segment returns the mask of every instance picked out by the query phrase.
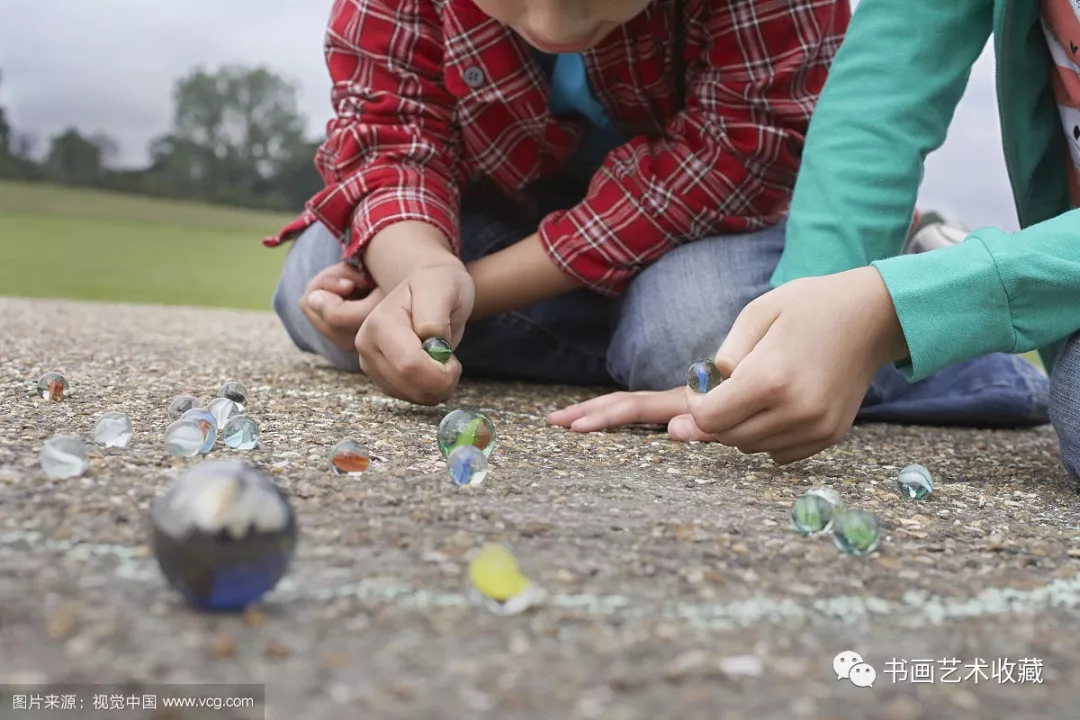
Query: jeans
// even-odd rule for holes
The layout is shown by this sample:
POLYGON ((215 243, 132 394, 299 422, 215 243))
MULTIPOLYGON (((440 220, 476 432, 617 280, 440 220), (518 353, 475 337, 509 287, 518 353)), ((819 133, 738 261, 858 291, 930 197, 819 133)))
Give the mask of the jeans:
POLYGON ((1050 419, 1059 438, 1062 460, 1073 476, 1080 478, 1080 333, 1076 333, 1069 339, 1056 360, 1050 383, 1050 419))
MULTIPOLYGON (((705 239, 675 248, 637 275, 618 302, 582 289, 517 310, 469 323, 455 354, 463 368, 463 377, 501 378, 589 386, 614 384, 630 390, 664 390, 684 384, 688 365, 702 357, 712 357, 742 308, 769 288, 769 280, 783 250, 784 223, 754 233, 705 239)), ((341 245, 324 226, 313 225, 294 241, 272 303, 294 343, 303 351, 317 353, 342 370, 359 371, 358 354, 340 350, 318 333, 297 306, 308 281, 321 270, 340 261, 341 245)), ((490 254, 525 238, 531 231, 485 215, 465 212, 462 216, 462 259, 467 262, 490 254)))
MULTIPOLYGON (((755 233, 710 238, 676 247, 637 275, 619 300, 607 299, 583 289, 505 314, 470 323, 456 352, 465 376, 501 378, 580 385, 615 385, 628 390, 665 390, 685 384, 687 366, 697 358, 713 356, 741 310, 753 299, 768 291, 770 278, 783 249, 785 224, 780 224, 755 233)), ((891 364, 880 369, 873 381, 856 420, 864 421, 978 427, 1029 427, 1050 422, 1050 382, 1038 369, 1019 356, 995 353, 954 365, 918 382, 909 383, 891 364)), ((297 307, 305 286, 316 273, 340 260, 340 245, 323 226, 314 225, 297 239, 288 256, 273 304, 295 344, 302 350, 320 354, 340 369, 359 371, 357 353, 338 350, 315 330, 297 307)), ((1080 354, 1074 341, 1055 375, 1055 423, 1074 469, 1080 458, 1080 354)), ((494 252, 527 236, 530 230, 482 213, 462 214, 462 255, 465 262, 494 252)))

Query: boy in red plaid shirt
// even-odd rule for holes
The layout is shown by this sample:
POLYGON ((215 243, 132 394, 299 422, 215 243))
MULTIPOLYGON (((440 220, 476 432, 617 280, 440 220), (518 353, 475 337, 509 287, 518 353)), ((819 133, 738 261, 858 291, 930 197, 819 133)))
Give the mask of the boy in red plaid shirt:
POLYGON ((712 354, 745 304, 766 291, 784 245, 784 222, 810 116, 851 15, 847 0, 335 0, 326 49, 336 115, 316 159, 326 184, 298 220, 266 244, 294 240, 273 304, 297 346, 349 370, 361 370, 389 395, 425 405, 450 398, 461 373, 580 384, 616 384, 632 390, 661 390, 682 384, 689 361, 712 354), (455 347, 455 358, 445 365, 430 360, 420 344, 431 336, 445 336, 455 347))

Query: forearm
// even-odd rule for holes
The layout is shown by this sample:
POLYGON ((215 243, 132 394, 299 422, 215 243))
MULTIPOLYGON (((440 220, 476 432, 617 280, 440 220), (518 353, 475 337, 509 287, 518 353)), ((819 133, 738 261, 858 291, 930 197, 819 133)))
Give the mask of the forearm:
POLYGON ((416 270, 445 265, 462 265, 461 261, 452 251, 450 242, 442 232, 433 225, 420 221, 402 221, 389 226, 377 233, 371 240, 365 251, 363 262, 377 285, 387 293, 394 289, 410 274, 416 270))
POLYGON ((471 320, 478 320, 520 308, 545 299, 555 297, 581 287, 579 283, 560 270, 550 258, 542 245, 538 235, 534 234, 507 248, 468 264, 467 268, 474 281, 475 289, 475 300, 471 320))

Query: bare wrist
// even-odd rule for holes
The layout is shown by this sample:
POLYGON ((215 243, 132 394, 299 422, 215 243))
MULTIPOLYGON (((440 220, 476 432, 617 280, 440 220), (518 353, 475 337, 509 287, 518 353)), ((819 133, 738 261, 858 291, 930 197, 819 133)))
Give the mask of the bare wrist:
POLYGON ((398 285, 415 270, 450 266, 464 268, 463 262, 453 253, 449 239, 435 226, 421 221, 404 221, 386 227, 374 236, 365 248, 363 261, 369 272, 379 286, 388 292, 398 285))

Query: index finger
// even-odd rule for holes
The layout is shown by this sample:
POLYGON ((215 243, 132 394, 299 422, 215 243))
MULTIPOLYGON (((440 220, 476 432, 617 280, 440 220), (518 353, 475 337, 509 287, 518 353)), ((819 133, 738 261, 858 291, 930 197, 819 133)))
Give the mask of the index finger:
POLYGON ((693 392, 690 388, 686 388, 687 404, 695 423, 702 432, 712 435, 719 435, 735 427, 760 412, 770 408, 768 396, 754 380, 752 373, 736 373, 705 395, 693 392))

